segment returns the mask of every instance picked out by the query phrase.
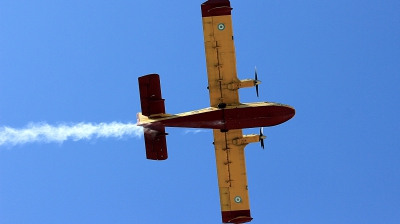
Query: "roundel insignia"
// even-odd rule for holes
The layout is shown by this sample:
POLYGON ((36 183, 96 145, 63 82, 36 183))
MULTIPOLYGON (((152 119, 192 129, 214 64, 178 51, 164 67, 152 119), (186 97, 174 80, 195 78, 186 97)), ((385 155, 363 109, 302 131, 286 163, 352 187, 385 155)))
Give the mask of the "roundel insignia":
POLYGON ((236 196, 234 199, 235 202, 237 203, 241 203, 242 202, 242 198, 240 196, 236 196))
POLYGON ((219 23, 218 26, 218 30, 222 31, 223 30, 225 29, 225 25, 223 23, 219 23))

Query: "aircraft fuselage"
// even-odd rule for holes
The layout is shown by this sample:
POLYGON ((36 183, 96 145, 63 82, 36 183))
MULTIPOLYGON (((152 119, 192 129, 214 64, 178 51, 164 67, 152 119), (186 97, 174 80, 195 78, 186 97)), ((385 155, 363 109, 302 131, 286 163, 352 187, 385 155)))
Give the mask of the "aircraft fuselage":
POLYGON ((274 126, 283 123, 291 118, 295 115, 295 111, 293 107, 286 105, 277 103, 265 102, 260 102, 256 103, 252 103, 242 104, 220 108, 211 107, 179 114, 172 115, 166 114, 157 116, 155 115, 149 117, 138 114, 138 125, 146 127, 162 126, 167 127, 199 128, 228 130, 249 128, 274 126))

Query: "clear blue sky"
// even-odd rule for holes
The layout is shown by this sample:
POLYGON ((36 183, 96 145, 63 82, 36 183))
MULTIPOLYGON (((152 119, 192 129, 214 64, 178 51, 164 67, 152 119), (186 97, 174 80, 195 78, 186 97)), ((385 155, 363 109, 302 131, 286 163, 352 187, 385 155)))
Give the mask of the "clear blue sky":
MULTIPOLYGON (((296 108, 296 116, 287 123, 263 130, 268 137, 265 151, 256 143, 245 148, 253 223, 400 223, 400 142, 399 138, 400 80, 400 1, 244 1, 232 0, 238 78, 252 78, 255 65, 263 82, 260 88, 260 98, 256 97, 254 89, 240 90, 241 102, 268 101, 290 104, 296 108)), ((50 124, 89 122, 135 122, 140 107, 137 77, 150 73, 159 73, 167 111, 172 114, 209 106, 200 7, 201 1, 74 1, 34 1, 2 0, 0 4, 0 126, 22 128, 31 122, 46 122, 50 124)), ((0 224, 27 223, 221 223, 220 211, 212 132, 185 133, 185 129, 168 129, 168 161, 158 162, 146 160, 143 138, 135 138, 68 141, 62 143, 36 143, 0 148, 0 224)), ((245 133, 258 133, 256 128, 245 133)))

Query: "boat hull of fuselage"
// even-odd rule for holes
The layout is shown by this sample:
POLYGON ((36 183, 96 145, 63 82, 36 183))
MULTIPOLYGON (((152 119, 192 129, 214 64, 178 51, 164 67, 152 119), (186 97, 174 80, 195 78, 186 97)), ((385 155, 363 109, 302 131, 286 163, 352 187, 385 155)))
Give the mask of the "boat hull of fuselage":
POLYGON ((202 128, 211 129, 219 129, 224 130, 239 129, 259 127, 266 127, 278 125, 285 122, 290 119, 295 115, 295 109, 289 106, 278 104, 274 104, 268 105, 249 106, 210 110, 208 111, 197 113, 181 115, 176 115, 158 120, 154 120, 153 122, 145 124, 138 124, 145 127, 163 126, 166 127, 202 128))

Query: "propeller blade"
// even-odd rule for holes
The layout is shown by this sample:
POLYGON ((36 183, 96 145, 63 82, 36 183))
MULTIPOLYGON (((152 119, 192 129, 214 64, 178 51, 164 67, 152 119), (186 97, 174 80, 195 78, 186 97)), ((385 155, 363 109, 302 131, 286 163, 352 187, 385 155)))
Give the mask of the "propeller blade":
POLYGON ((259 136, 260 140, 261 146, 264 150, 264 140, 266 137, 263 133, 263 127, 260 128, 260 134, 259 136))
POLYGON ((257 70, 255 66, 255 80, 258 80, 257 70))
POLYGON ((255 77, 254 82, 256 90, 257 97, 259 97, 259 93, 258 86, 261 82, 262 81, 258 80, 258 76, 257 69, 255 66, 255 77))
POLYGON ((256 90, 256 94, 258 98, 259 96, 258 85, 255 86, 256 90))

